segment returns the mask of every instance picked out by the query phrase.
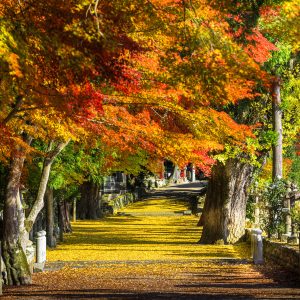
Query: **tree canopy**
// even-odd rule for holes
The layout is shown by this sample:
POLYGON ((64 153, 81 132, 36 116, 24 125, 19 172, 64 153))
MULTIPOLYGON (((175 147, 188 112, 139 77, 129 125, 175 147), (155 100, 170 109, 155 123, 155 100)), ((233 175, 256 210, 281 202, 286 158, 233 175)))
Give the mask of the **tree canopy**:
MULTIPOLYGON (((0 7, 0 160, 2 166, 9 166, 4 211, 6 220, 4 233, 6 260, 8 266, 19 252, 21 230, 29 231, 43 206, 43 200, 49 178, 49 187, 64 188, 70 184, 92 180, 99 183, 101 176, 118 170, 137 175, 143 167, 156 172, 164 159, 170 160, 180 167, 193 163, 208 176, 217 160, 223 162, 237 156, 253 162, 276 140, 276 134, 270 131, 270 115, 266 105, 271 105, 272 85, 279 75, 283 81, 283 95, 287 118, 292 125, 284 124, 289 141, 286 146, 294 144, 299 134, 299 94, 299 5, 297 0, 286 1, 250 0, 245 1, 201 0, 119 0, 113 1, 83 0, 47 1, 1 0, 0 7), (36 198, 26 221, 23 214, 13 214, 13 218, 7 217, 13 212, 20 212, 19 188, 38 178, 30 178, 30 170, 35 170, 41 178, 36 188, 36 198)), ((10 281, 14 283, 26 283, 20 267, 20 274, 11 270, 10 281)))

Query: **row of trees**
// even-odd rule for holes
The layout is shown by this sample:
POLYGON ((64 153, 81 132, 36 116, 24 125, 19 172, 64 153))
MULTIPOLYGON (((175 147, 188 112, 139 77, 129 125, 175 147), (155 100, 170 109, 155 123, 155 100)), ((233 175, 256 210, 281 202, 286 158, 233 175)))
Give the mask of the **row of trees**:
POLYGON ((298 47, 297 28, 298 1, 207 1, 203 0, 185 1, 146 1, 140 0, 128 1, 68 0, 59 2, 52 0, 46 2, 3 0, 0 5, 0 85, 1 89, 0 132, 0 156, 3 181, 1 194, 4 207, 4 219, 2 251, 7 270, 9 284, 25 284, 30 282, 31 276, 24 253, 32 227, 43 206, 47 187, 71 193, 73 188, 85 182, 99 182, 102 176, 116 170, 136 175, 143 167, 155 172, 162 159, 166 158, 181 166, 191 161, 208 174, 216 161, 204 211, 204 230, 202 242, 213 242, 221 238, 227 243, 236 241, 242 234, 247 191, 257 158, 262 159, 275 137, 269 131, 269 107, 277 71, 284 75, 291 122, 293 126, 288 130, 291 141, 298 131, 298 121, 293 112, 299 109, 294 97, 288 98, 298 87, 296 72, 298 47), (19 191, 27 187, 26 208, 19 191))

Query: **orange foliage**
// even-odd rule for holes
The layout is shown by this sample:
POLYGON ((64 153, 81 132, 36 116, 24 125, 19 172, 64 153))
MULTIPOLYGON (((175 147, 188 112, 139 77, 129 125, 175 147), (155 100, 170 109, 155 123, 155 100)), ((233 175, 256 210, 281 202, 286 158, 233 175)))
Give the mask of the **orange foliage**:
POLYGON ((258 30, 259 29, 254 29, 251 35, 248 35, 246 38, 249 43, 245 48, 245 50, 255 61, 259 63, 263 63, 267 61, 271 56, 270 51, 275 51, 279 49, 272 43, 267 40, 258 30))
MULTIPOLYGON (((142 148, 157 159, 168 158, 181 165, 190 161, 199 164, 207 173, 213 162, 209 154, 221 151, 226 143, 242 145, 247 137, 252 136, 251 128, 234 122, 226 113, 219 111, 222 106, 236 103, 243 99, 256 97, 256 84, 262 80, 265 74, 257 63, 262 63, 274 48, 257 29, 247 36, 247 45, 243 48, 237 41, 237 35, 230 30, 227 11, 217 10, 209 1, 201 0, 190 2, 165 0, 161 1, 153 0, 142 4, 138 1, 100 1, 97 8, 98 19, 85 1, 78 1, 75 6, 71 0, 60 2, 50 0, 45 3, 35 2, 28 4, 24 2, 17 8, 14 1, 6 0, 0 6, 0 14, 11 24, 18 22, 23 30, 22 40, 8 25, 8 30, 15 41, 16 47, 9 52, 8 76, 1 78, 3 87, 16 87, 9 90, 0 117, 1 123, 12 110, 16 96, 21 93, 26 95, 20 109, 6 126, 0 128, 4 136, 17 136, 21 128, 38 139, 47 140, 54 137, 61 139, 71 138, 93 146, 98 139, 109 148, 126 153, 134 153, 142 148), (32 29, 28 29, 28 21, 34 25, 32 29)), ((1 143, 7 148, 12 141, 2 138, 1 143)))

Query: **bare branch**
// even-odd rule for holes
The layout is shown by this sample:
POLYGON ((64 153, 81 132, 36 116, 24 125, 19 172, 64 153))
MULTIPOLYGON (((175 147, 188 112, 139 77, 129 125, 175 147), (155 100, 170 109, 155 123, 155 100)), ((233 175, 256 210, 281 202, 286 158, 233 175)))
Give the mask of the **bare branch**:
POLYGON ((97 9, 98 11, 99 0, 93 0, 93 2, 89 5, 87 10, 86 13, 86 17, 90 14, 95 16, 97 28, 98 35, 104 37, 104 35, 102 31, 100 29, 100 22, 98 13, 97 9), (92 13, 92 6, 94 6, 93 11, 92 13))

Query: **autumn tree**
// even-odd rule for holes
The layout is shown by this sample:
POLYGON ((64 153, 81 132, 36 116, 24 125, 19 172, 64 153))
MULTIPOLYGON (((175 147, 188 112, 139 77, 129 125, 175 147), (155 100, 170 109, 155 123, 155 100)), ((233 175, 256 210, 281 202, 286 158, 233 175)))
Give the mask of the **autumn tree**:
MULTIPOLYGON (((32 1, 16 3, 7 0, 0 5, 1 19, 1 66, 4 71, 1 75, 1 89, 4 101, 1 102, 1 160, 10 164, 4 211, 4 224, 3 253, 7 267, 9 284, 24 284, 31 280, 24 252, 28 235, 39 212, 44 204, 44 197, 52 164, 57 156, 68 143, 70 139, 92 144, 100 134, 103 142, 110 146, 118 144, 119 149, 133 151, 129 143, 140 144, 143 149, 155 151, 154 143, 150 141, 156 135, 157 146, 167 145, 166 134, 161 139, 162 127, 149 117, 149 109, 136 110, 127 106, 135 103, 124 104, 116 100, 117 96, 126 98, 130 95, 139 93, 141 89, 141 78, 139 70, 135 69, 138 58, 132 59, 136 53, 145 51, 140 42, 126 35, 125 29, 129 30, 136 28, 131 19, 127 18, 128 14, 141 10, 143 2, 128 8, 127 3, 103 3, 99 6, 79 1, 75 3, 68 1, 59 4, 53 0, 44 4, 32 1), (31 155, 44 155, 44 161, 36 200, 32 205, 29 215, 25 216, 19 194, 25 161, 31 155), (34 147, 31 140, 37 140, 49 145, 43 153, 34 147), (112 30, 108 29, 113 22, 112 30)), ((154 9, 150 4, 148 18, 154 9)), ((144 16, 138 15, 138 20, 144 22, 144 16)), ((169 144, 167 152, 173 155, 169 144)), ((143 101, 147 107, 147 99, 143 101)), ((174 141, 177 136, 173 133, 174 141)))
MULTIPOLYGON (((4 222, 3 253, 7 267, 9 284, 24 284, 31 280, 24 253, 25 243, 22 238, 30 231, 38 213, 43 206, 43 200, 52 162, 70 139, 84 138, 86 130, 91 129, 86 127, 87 121, 103 111, 102 106, 103 95, 95 90, 87 81, 88 78, 94 78, 98 73, 110 75, 105 77, 114 82, 111 70, 116 63, 116 56, 113 51, 109 52, 102 51, 104 42, 98 42, 100 32, 92 18, 86 19, 88 33, 83 30, 81 33, 72 31, 72 24, 85 19, 85 12, 78 10, 71 0, 58 6, 53 2, 48 2, 46 6, 31 1, 17 4, 10 1, 4 1, 0 6, 1 18, 1 66, 4 71, 1 75, 1 88, 4 101, 1 101, 1 152, 1 159, 10 163, 4 210, 4 222), (35 203, 26 219, 20 202, 19 191, 24 162, 29 153, 37 152, 30 146, 32 139, 40 139, 50 144, 45 155, 40 185, 35 203), (95 52, 92 57, 85 54, 89 48, 95 52), (104 54, 107 58, 107 64, 102 64, 104 54), (86 42, 83 47, 82 40, 86 42)), ((114 41, 111 45, 107 48, 114 49, 114 41)), ((118 74, 118 78, 122 79, 122 74, 118 74)), ((121 73, 123 67, 118 67, 121 73)), ((116 41, 120 37, 116 34, 116 41)))
MULTIPOLYGON (((0 4, 1 27, 0 54, 1 75, 0 80, 2 96, 0 118, 1 160, 10 164, 4 214, 4 237, 3 250, 8 270, 9 284, 24 284, 30 281, 22 239, 31 229, 37 215, 44 205, 44 197, 51 169, 58 155, 71 140, 92 151, 103 151, 98 157, 105 153, 103 166, 108 170, 115 168, 129 170, 128 161, 141 153, 147 153, 136 160, 142 164, 147 164, 147 159, 160 159, 167 158, 182 166, 189 162, 195 163, 208 173, 215 161, 212 157, 228 148, 237 149, 246 154, 250 152, 245 141, 254 136, 250 127, 235 121, 225 108, 246 98, 251 100, 257 96, 257 82, 266 80, 259 64, 263 59, 254 50, 264 44, 264 59, 272 47, 257 29, 244 32, 244 23, 237 27, 237 33, 232 28, 232 23, 255 18, 255 13, 241 17, 227 10, 218 9, 209 1, 120 1, 95 1, 69 0, 61 2, 51 0, 44 3, 35 1, 17 2, 5 0, 0 4), (44 159, 39 187, 35 201, 28 216, 24 216, 19 191, 25 172, 24 164, 27 158, 40 156, 44 159), (41 152, 33 141, 41 142, 44 146, 41 152)), ((244 189, 249 165, 236 182, 240 192, 244 189)), ((231 163, 229 169, 242 167, 241 161, 231 163)), ((226 188, 233 178, 224 183, 224 195, 228 195, 226 188)))
MULTIPOLYGON (((244 151, 236 147, 229 146, 219 162, 213 168, 205 203, 203 214, 200 221, 204 226, 201 238, 199 243, 214 243, 218 241, 226 243, 236 243, 244 234, 246 210, 246 206, 248 195, 248 189, 251 182, 254 169, 257 165, 253 151, 255 147, 249 139, 245 144, 246 148, 248 142, 248 150, 244 151)), ((234 40, 240 45, 244 52, 260 70, 262 64, 271 56, 270 51, 277 48, 262 35, 257 26, 257 22, 262 8, 266 3, 253 1, 237 3, 232 6, 221 1, 221 11, 225 13, 225 17, 228 21, 229 29, 234 40)), ((261 75, 261 79, 263 83, 260 88, 257 80, 256 88, 252 91, 252 97, 245 95, 242 103, 235 107, 233 106, 226 108, 232 116, 239 122, 255 125, 256 122, 262 122, 259 118, 259 112, 251 109, 251 98, 260 101, 259 94, 268 88, 268 75, 262 71, 261 75), (250 105, 244 105, 248 102, 250 105)))
MULTIPOLYGON (((255 161, 249 164, 250 159, 249 155, 236 156, 235 160, 241 167, 239 172, 236 166, 227 170, 228 164, 234 166, 232 159, 227 160, 226 165, 215 166, 213 170, 211 182, 207 197, 205 204, 204 212, 201 222, 204 223, 204 230, 200 242, 207 243, 212 243, 222 239, 225 243, 236 242, 244 233, 245 211, 245 207, 247 199, 248 187, 251 181, 251 171, 255 166, 260 167, 255 161), (219 194, 215 192, 217 187, 224 190, 223 197, 219 194), (222 167, 227 175, 221 177, 222 167), (244 173, 245 168, 248 168, 248 172, 244 173), (245 174, 244 179, 240 178, 245 174)), ((234 37, 243 42, 245 51, 258 63, 264 68, 268 70, 267 76, 263 76, 265 84, 259 89, 261 96, 256 99, 262 103, 267 99, 272 99, 268 95, 278 98, 278 80, 276 74, 269 69, 264 63, 270 58, 276 66, 277 71, 280 64, 285 63, 284 55, 275 53, 280 53, 279 49, 281 45, 274 46, 263 37, 261 32, 265 33, 272 40, 272 35, 264 29, 268 24, 268 20, 275 18, 277 25, 285 22, 285 18, 279 17, 280 6, 278 5, 281 1, 274 3, 263 1, 259 3, 250 1, 246 3, 239 3, 236 7, 232 6, 227 7, 226 11, 233 20, 229 23, 234 26, 234 37), (262 19, 265 20, 265 26, 257 22, 262 19), (270 50, 274 51, 274 58, 271 58, 270 50), (245 6, 250 6, 251 9, 244 10, 245 6), (245 24, 249 24, 246 29, 242 29, 245 24)), ((243 105, 242 114, 238 119, 243 122, 252 123, 259 122, 261 127, 257 134, 257 142, 264 142, 256 147, 256 159, 263 158, 269 149, 264 147, 267 135, 265 129, 270 130, 269 124, 272 118, 267 119, 268 112, 262 113, 266 108, 256 112, 249 108, 245 110, 245 105, 243 105), (247 113, 248 120, 245 120, 245 113, 247 113)), ((288 34, 280 36, 281 41, 286 39, 290 40, 292 34, 288 34)), ((290 7, 290 3, 284 2, 281 8, 290 7)), ((271 100, 264 105, 272 102, 271 100)), ((232 113, 237 110, 235 108, 232 113)))

